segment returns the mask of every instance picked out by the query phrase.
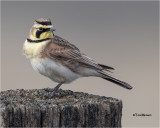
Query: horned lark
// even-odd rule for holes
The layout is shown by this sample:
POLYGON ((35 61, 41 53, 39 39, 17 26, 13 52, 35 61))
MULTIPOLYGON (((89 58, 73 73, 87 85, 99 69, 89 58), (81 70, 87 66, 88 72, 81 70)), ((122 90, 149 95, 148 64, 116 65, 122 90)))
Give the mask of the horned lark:
POLYGON ((34 70, 39 73, 45 76, 58 83, 60 83, 53 89, 51 89, 52 93, 50 93, 50 97, 53 97, 56 92, 61 85, 64 84, 70 83, 78 78, 83 77, 93 76, 100 77, 116 84, 128 89, 133 89, 131 88, 133 87, 128 84, 109 75, 107 72, 114 69, 114 68, 104 65, 98 63, 93 60, 83 53, 74 45, 70 43, 66 40, 56 35, 54 35, 53 31, 56 31, 55 30, 52 25, 51 21, 43 18, 39 18, 41 19, 36 20, 30 30, 29 35, 24 44, 23 50, 25 55, 30 61, 34 70))

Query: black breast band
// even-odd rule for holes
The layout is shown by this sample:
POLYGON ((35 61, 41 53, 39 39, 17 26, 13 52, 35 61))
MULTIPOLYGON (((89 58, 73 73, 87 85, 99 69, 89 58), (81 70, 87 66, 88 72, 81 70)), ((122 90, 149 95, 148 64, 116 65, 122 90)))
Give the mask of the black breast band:
POLYGON ((52 38, 48 38, 39 40, 32 40, 28 38, 27 37, 27 41, 31 43, 39 43, 50 39, 52 38))

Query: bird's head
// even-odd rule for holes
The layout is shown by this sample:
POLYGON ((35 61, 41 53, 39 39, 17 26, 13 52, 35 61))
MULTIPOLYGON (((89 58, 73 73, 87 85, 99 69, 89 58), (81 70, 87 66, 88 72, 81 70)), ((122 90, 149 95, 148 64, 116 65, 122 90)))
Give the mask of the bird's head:
POLYGON ((40 40, 49 38, 53 38, 54 34, 53 31, 55 31, 55 30, 52 25, 51 21, 43 18, 41 18, 36 20, 35 20, 34 24, 30 30, 29 36, 28 38, 32 40, 40 40))

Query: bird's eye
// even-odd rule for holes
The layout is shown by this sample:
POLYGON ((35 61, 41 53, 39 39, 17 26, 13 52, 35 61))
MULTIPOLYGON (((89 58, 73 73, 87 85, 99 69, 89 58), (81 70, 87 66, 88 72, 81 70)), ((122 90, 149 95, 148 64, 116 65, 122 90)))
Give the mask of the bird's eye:
POLYGON ((41 31, 43 31, 43 28, 41 27, 38 29, 41 31))

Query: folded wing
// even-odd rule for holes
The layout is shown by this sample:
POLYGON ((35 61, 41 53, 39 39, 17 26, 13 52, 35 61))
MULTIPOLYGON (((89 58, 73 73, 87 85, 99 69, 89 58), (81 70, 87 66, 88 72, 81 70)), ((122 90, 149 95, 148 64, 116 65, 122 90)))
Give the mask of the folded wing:
POLYGON ((77 47, 72 44, 71 44, 67 41, 63 39, 62 38, 55 35, 55 37, 50 41, 45 49, 48 56, 51 58, 55 59, 60 62, 64 64, 66 64, 66 66, 70 67, 70 65, 68 64, 72 63, 72 65, 76 65, 79 66, 79 65, 83 66, 87 66, 87 68, 91 68, 95 70, 110 70, 114 68, 107 66, 96 63, 96 62, 84 54, 80 52, 80 51, 77 47))

